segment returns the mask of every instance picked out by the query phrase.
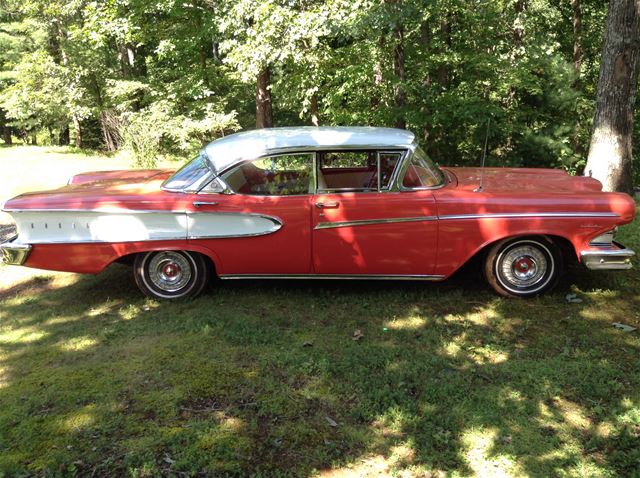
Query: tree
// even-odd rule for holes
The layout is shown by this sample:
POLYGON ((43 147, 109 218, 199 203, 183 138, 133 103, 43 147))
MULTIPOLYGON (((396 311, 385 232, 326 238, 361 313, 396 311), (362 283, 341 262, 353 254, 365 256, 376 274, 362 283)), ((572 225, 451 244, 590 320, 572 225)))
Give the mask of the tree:
POLYGON ((632 139, 634 128, 634 110, 636 96, 640 49, 640 0, 610 0, 603 45, 595 115, 592 136, 585 173, 591 175, 602 182, 604 190, 632 193, 633 187, 632 162, 632 139))

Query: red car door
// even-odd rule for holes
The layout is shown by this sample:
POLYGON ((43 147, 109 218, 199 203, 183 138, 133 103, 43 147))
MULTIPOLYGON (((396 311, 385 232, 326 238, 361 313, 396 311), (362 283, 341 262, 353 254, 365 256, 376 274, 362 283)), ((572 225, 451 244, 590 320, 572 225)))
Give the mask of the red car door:
POLYGON ((385 174, 383 165, 379 179, 375 177, 376 172, 371 173, 371 151, 368 163, 364 156, 361 161, 353 151, 342 156, 338 153, 327 153, 325 159, 321 153, 318 160, 318 190, 313 201, 312 241, 314 273, 324 275, 427 276, 433 275, 436 261, 438 220, 435 200, 432 192, 427 190, 392 192, 385 189, 389 174, 385 174), (344 165, 344 178, 356 177, 354 163, 361 166, 361 181, 348 191, 340 191, 348 185, 347 180, 337 181, 340 174, 335 165, 344 165))

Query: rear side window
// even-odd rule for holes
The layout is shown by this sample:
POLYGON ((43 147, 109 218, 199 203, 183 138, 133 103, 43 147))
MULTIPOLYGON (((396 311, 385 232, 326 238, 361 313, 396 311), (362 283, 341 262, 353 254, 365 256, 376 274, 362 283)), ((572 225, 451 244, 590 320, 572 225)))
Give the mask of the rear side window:
POLYGON ((313 154, 307 153, 297 154, 280 155, 261 158, 241 165, 223 175, 223 179, 232 191, 240 194, 255 195, 267 195, 280 196, 309 194, 313 189, 312 172, 313 154))
POLYGON ((402 155, 401 152, 355 151, 337 151, 335 152, 319 152, 318 157, 318 190, 339 192, 344 191, 375 191, 388 189, 394 171, 402 155))

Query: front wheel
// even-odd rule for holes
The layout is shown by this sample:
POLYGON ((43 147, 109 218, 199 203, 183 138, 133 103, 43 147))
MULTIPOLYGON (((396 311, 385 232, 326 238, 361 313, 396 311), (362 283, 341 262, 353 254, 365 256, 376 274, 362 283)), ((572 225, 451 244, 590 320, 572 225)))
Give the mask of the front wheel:
POLYGON ((559 279, 562 268, 562 257, 558 247, 552 242, 543 238, 535 237, 503 240, 492 247, 486 257, 484 270, 487 281, 499 294, 509 297, 520 297, 525 298, 539 295, 553 288, 559 279))
POLYGON ((203 256, 197 253, 182 251, 153 251, 137 255, 134 264, 134 275, 136 283, 142 292, 149 297, 157 299, 172 299, 191 298, 200 294, 206 285, 209 279, 207 264, 203 256))

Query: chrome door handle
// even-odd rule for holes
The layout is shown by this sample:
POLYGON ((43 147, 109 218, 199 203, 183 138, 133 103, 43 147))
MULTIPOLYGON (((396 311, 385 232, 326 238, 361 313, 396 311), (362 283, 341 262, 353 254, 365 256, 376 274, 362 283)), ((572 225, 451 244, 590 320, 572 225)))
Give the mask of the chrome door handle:
POLYGON ((199 201, 195 201, 191 204, 197 208, 201 207, 202 206, 214 206, 218 205, 218 202, 213 202, 199 201))
POLYGON ((340 204, 339 202, 329 202, 325 203, 319 202, 320 203, 316 203, 315 206, 320 209, 333 208, 338 208, 340 204))

